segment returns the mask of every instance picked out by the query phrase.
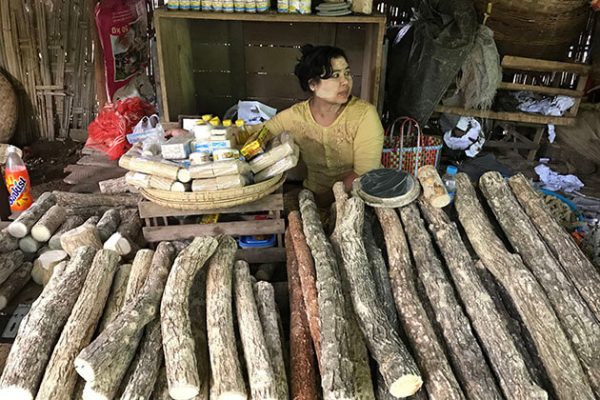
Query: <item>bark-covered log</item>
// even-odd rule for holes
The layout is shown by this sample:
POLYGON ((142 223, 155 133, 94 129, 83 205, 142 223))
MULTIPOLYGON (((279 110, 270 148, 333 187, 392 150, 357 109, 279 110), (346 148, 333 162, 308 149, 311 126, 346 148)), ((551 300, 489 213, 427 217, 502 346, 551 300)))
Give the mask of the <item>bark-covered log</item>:
POLYGON ((54 271, 56 265, 68 259, 68 254, 62 250, 50 250, 43 253, 34 261, 31 275, 34 281, 39 285, 45 286, 48 282, 54 271))
POLYGON ((276 264, 272 263, 264 263, 259 265, 254 275, 257 280, 261 281, 267 281, 271 280, 276 268, 276 264))
MULTIPOLYGON (((293 242, 294 253, 297 261, 298 272, 301 283, 301 288, 310 332, 318 361, 320 356, 320 338, 319 315, 319 309, 315 268, 313 258, 304 235, 301 218, 298 211, 292 211, 288 216, 290 237, 293 242)), ((286 246, 293 244, 286 241, 286 246)))
POLYGON ((279 331, 277 305, 275 301, 273 286, 267 282, 259 282, 255 285, 256 301, 263 333, 270 358, 272 368, 274 374, 277 392, 276 399, 289 399, 286 372, 283 356, 283 346, 279 331))
POLYGON ((111 290, 106 303, 102 316, 102 318, 97 331, 102 332, 106 327, 109 324, 114 320, 122 308, 124 302, 128 281, 132 266, 131 264, 122 264, 117 270, 113 279, 111 290))
POLYGON ((119 262, 119 256, 114 252, 107 250, 99 250, 95 256, 83 287, 51 356, 45 371, 36 399, 71 400, 77 379, 77 375, 73 367, 73 362, 80 350, 88 344, 92 337, 100 317, 110 290, 111 283, 119 262))
POLYGON ((60 241, 62 234, 83 224, 86 220, 82 217, 77 215, 66 217, 65 221, 61 225, 48 241, 48 247, 52 250, 61 250, 62 248, 60 241))
POLYGON ((144 335, 140 343, 139 349, 130 367, 131 374, 129 375, 122 394, 120 400, 130 400, 149 399, 151 395, 158 376, 159 370, 163 362, 162 340, 160 318, 157 318, 148 324, 145 329, 144 335))
POLYGON ((40 296, 33 304, 28 314, 22 321, 5 366, 0 382, 0 399, 31 400, 35 395, 54 346, 67 320, 78 297, 85 280, 95 254, 95 249, 88 247, 82 247, 74 255, 70 262, 65 266, 65 270, 55 274, 40 296))
POLYGON ((140 292, 140 291, 144 285, 150 271, 155 253, 152 249, 142 249, 137 252, 131 266, 123 301, 124 306, 134 301, 140 292))
POLYGON ((450 360, 468 398, 502 399, 502 397, 473 332, 469 321, 457 299, 452 286, 444 272, 440 261, 434 249, 433 244, 421 218, 416 205, 412 204, 400 209, 401 218, 409 243, 418 275, 431 305, 437 322, 440 327, 447 346, 450 360))
POLYGON ((0 253, 4 253, 12 251, 18 249, 18 239, 8 233, 7 229, 0 231, 0 253))
POLYGON ((246 399, 247 395, 235 338, 232 302, 232 283, 233 269, 237 244, 233 238, 226 236, 221 239, 217 250, 209 262, 206 292, 207 300, 207 329, 213 386, 211 390, 220 398, 227 397, 234 399, 246 399))
POLYGON ((168 391, 168 383, 166 375, 166 369, 163 364, 159 371, 157 379, 152 392, 151 400, 171 400, 168 391))
POLYGON ((125 176, 121 177, 98 182, 99 189, 102 194, 107 194, 111 195, 127 193, 139 193, 138 189, 131 185, 126 182, 125 176))
POLYGON ((531 335, 547 373, 554 387, 554 391, 559 399, 593 399, 594 397, 584 372, 543 289, 531 272, 525 266, 519 256, 509 253, 500 239, 496 235, 491 224, 478 200, 468 177, 463 174, 457 174, 456 180, 457 190, 455 204, 460 220, 475 251, 488 269, 508 292, 522 319, 531 335))
POLYGON ((208 268, 202 268, 195 278, 190 299, 190 316, 197 362, 197 370, 201 382, 208 382, 200 388, 200 393, 196 396, 195 400, 209 400, 210 378, 210 365, 207 334, 206 301, 206 284, 208 272, 208 268))
POLYGON ((157 316, 161 298, 168 275, 174 256, 174 248, 167 242, 160 242, 153 257, 151 267, 145 282, 139 293, 132 302, 126 303, 123 309, 117 316, 114 321, 107 326, 90 345, 81 351, 74 363, 77 371, 87 382, 95 381, 100 375, 111 376, 113 381, 117 381, 117 388, 133 357, 144 327, 157 316), (113 362, 115 355, 121 353, 128 353, 122 370, 123 365, 118 366, 113 362), (133 341, 136 346, 130 346, 133 341))
POLYGON ((0 310, 4 309, 11 300, 15 297, 31 278, 32 263, 28 262, 23 262, 0 286, 0 310))
POLYGON ((361 240, 364 220, 364 202, 358 198, 347 199, 340 229, 340 248, 343 260, 342 267, 348 280, 353 307, 356 314, 359 325, 371 354, 379 366, 379 370, 383 376, 391 394, 397 397, 407 397, 417 392, 423 383, 415 362, 386 315, 383 304, 378 296, 373 277, 369 268, 365 268, 369 263, 366 251, 361 240))
POLYGON ((94 215, 87 218, 82 225, 87 225, 91 226, 96 227, 96 226, 100 219, 100 216, 98 215, 94 215))
POLYGON ((120 194, 116 195, 99 194, 97 193, 90 194, 56 191, 52 192, 56 199, 56 203, 64 207, 73 209, 80 208, 114 207, 128 207, 132 208, 136 207, 140 199, 139 195, 120 194))
POLYGON ((22 238, 26 236, 34 225, 52 206, 56 204, 56 197, 51 193, 45 192, 25 211, 20 214, 18 218, 9 225, 7 229, 12 236, 16 238, 22 238))
POLYGON ((562 267, 550 252, 544 241, 540 237, 536 229, 527 215, 520 206, 507 184, 498 172, 488 172, 480 178, 480 187, 496 217, 512 246, 521 256, 524 262, 532 272, 546 293, 548 299, 553 307, 560 322, 571 341, 572 346, 581 361, 596 395, 600 398, 600 325, 572 282, 566 275, 562 267))
POLYGON ((63 207, 58 205, 54 205, 36 222, 31 229, 31 236, 39 242, 47 242, 64 221, 66 217, 66 213, 63 207))
POLYGON ((6 253, 0 254, 0 266, 2 266, 0 269, 0 284, 6 281, 13 272, 22 265, 25 257, 24 253, 20 250, 16 250, 6 253))
POLYGON ((342 398, 352 398, 356 394, 354 363, 344 362, 352 357, 347 337, 349 330, 349 322, 346 316, 345 302, 335 253, 322 228, 313 194, 309 191, 304 190, 299 193, 300 208, 303 224, 303 230, 315 262, 315 268, 317 279, 321 341, 320 367, 324 400, 342 398))
POLYGON ((373 213, 369 216, 365 214, 365 220, 362 233, 362 237, 372 275, 374 280, 377 295, 381 300, 387 317, 396 332, 400 334, 400 325, 395 306, 386 263, 381 250, 376 243, 374 238, 372 225, 373 221, 373 213))
POLYGON ((290 395, 292 400, 311 400, 319 398, 318 379, 319 373, 315 353, 311 339, 308 320, 304 302, 294 244, 290 226, 285 235, 288 284, 290 301, 290 395))
POLYGON ((164 355, 170 396, 176 400, 185 400, 196 396, 208 386, 207 376, 203 377, 205 381, 201 382, 197 369, 197 363, 189 309, 189 299, 194 279, 199 270, 203 267, 214 253, 218 246, 218 241, 211 237, 196 237, 190 245, 177 256, 166 284, 160 310, 164 355))
POLYGON ((474 262, 461 239, 460 234, 457 228, 444 211, 434 207, 421 200, 419 204, 441 251, 444 257, 453 281, 465 307, 466 311, 493 368, 506 398, 521 400, 548 399, 548 393, 537 385, 530 375, 523 357, 513 342, 513 338, 506 325, 505 317, 501 315, 479 276, 474 262))
POLYGON ((465 399, 462 390, 446 357, 443 345, 439 341, 433 326, 427 315, 416 288, 416 278, 407 241, 399 217, 394 209, 375 208, 375 210, 384 234, 388 259, 390 281, 399 318, 406 336, 411 345, 418 366, 424 378, 424 385, 429 396, 436 399, 465 399))
POLYGON ((600 320, 600 272, 596 270, 590 260, 567 232, 547 211, 543 202, 523 175, 519 174, 510 178, 508 182, 515 196, 531 220, 537 230, 571 279, 581 295, 598 320, 600 320))
POLYGON ((243 351, 248 372, 248 377, 252 400, 277 399, 277 382, 272 366, 261 324, 250 278, 249 265, 244 261, 237 261, 234 266, 233 283, 235 295, 236 314, 238 319, 238 327, 243 347, 243 351))
POLYGON ((115 208, 111 208, 104 213, 96 226, 98 230, 100 237, 101 241, 104 242, 115 232, 116 232, 121 222, 121 218, 119 210, 115 208))
POLYGON ((31 235, 27 235, 19 240, 19 247, 24 253, 29 254, 34 254, 38 252, 42 246, 42 244, 34 239, 31 235))
POLYGON ((61 241, 61 246, 71 257, 77 249, 82 246, 88 246, 98 250, 102 249, 102 242, 100 241, 99 234, 95 226, 94 225, 86 223, 80 226, 62 234, 60 239, 61 241))
POLYGON ((424 165, 418 169, 418 179, 423 190, 421 197, 430 204, 437 208, 442 208, 448 205, 451 200, 440 176, 434 165, 424 165))
POLYGON ((124 256, 128 255, 136 251, 139 247, 136 242, 136 240, 139 236, 141 231, 141 221, 137 212, 137 210, 123 210, 121 214, 121 222, 117 229, 117 231, 108 238, 104 244, 104 248, 113 250, 124 256))

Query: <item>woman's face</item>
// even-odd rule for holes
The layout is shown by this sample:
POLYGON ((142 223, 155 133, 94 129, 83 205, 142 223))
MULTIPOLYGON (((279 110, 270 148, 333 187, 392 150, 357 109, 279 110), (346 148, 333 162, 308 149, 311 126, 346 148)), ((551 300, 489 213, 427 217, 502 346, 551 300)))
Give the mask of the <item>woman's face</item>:
POLYGON ((349 66, 345 58, 341 57, 331 59, 332 75, 329 79, 322 79, 318 82, 311 82, 310 87, 314 95, 319 98, 328 102, 338 104, 343 104, 347 102, 352 90, 353 81, 349 66))

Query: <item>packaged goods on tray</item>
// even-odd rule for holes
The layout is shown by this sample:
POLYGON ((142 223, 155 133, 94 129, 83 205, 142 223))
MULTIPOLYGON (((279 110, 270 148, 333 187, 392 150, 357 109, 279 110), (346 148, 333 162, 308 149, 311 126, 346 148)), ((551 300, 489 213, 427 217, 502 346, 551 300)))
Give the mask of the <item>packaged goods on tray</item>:
POLYGON ((250 160, 254 157, 260 154, 264 153, 266 147, 269 142, 272 138, 272 134, 267 128, 263 127, 262 129, 251 136, 247 141, 242 148, 240 152, 244 156, 246 160, 250 160))
POLYGON ((187 189, 187 185, 178 181, 167 178, 146 174, 139 172, 130 171, 125 176, 126 183, 139 188, 151 188, 179 192, 185 192, 187 189))
POLYGON ((248 185, 251 181, 248 175, 241 175, 237 174, 235 175, 228 175, 205 179, 196 179, 192 181, 192 192, 209 191, 231 189, 248 185))
POLYGON ((185 159, 189 157, 190 152, 190 145, 192 141, 193 135, 183 135, 171 138, 161 145, 161 154, 164 159, 172 160, 176 160, 185 159))
POLYGON ((184 182, 188 182, 194 179, 202 179, 228 175, 233 175, 237 174, 242 175, 247 175, 251 173, 248 163, 240 160, 229 160, 225 161, 220 161, 208 163, 200 165, 194 165, 187 168, 183 168, 179 171, 178 176, 179 181, 184 182))
POLYGON ((299 150, 298 146, 294 146, 294 153, 291 154, 272 165, 263 170, 254 176, 256 182, 261 182, 271 178, 293 168, 297 165, 299 158, 299 150))
POLYGON ((264 153, 253 158, 249 163, 253 173, 257 173, 271 166, 277 162, 294 153, 296 147, 290 134, 285 132, 273 139, 269 145, 270 148, 264 153))
POLYGON ((124 154, 119 160, 119 166, 130 171, 134 171, 167 178, 175 180, 177 178, 180 167, 179 166, 161 158, 162 157, 145 157, 134 155, 135 152, 124 154))

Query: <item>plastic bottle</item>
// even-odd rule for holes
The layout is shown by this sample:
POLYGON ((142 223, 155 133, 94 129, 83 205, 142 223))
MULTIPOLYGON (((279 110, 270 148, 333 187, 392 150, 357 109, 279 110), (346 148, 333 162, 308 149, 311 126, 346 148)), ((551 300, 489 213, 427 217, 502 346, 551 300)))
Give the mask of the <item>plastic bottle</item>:
POLYGON ((25 164, 21 158, 16 147, 10 146, 7 151, 7 155, 5 171, 5 181, 9 194, 9 201, 11 212, 22 212, 29 208, 33 202, 33 198, 30 192, 31 186, 29 175, 25 164))
POLYGON ((447 166, 445 174, 442 176, 442 180, 446 188, 451 200, 453 202, 456 190, 455 176, 458 171, 458 169, 456 166, 451 165, 447 166))

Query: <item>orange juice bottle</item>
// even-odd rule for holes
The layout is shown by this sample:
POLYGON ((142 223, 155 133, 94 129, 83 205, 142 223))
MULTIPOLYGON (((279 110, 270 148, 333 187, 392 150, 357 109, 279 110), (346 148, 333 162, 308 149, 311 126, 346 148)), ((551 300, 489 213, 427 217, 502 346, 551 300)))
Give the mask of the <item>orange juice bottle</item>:
POLYGON ((29 208, 34 201, 30 192, 31 187, 29 175, 25 164, 18 153, 17 148, 13 146, 9 146, 6 162, 5 173, 5 180, 9 195, 9 201, 11 212, 22 212, 29 208))

